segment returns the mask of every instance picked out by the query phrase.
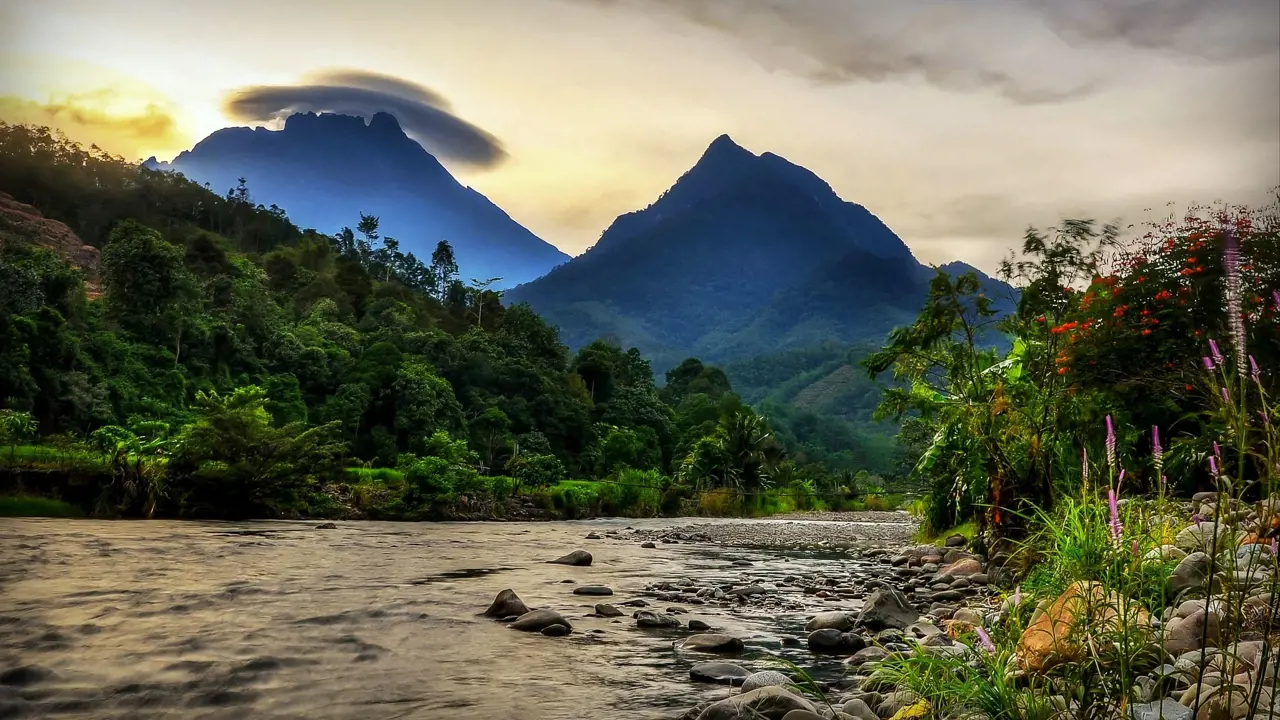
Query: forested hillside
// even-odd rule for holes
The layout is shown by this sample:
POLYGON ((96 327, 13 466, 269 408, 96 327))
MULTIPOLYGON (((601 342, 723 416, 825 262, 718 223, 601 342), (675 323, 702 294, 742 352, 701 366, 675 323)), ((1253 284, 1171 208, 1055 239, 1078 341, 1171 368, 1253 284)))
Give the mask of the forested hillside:
POLYGON ((36 128, 0 124, 0 191, 10 195, 0 250, 0 397, 7 445, 26 443, 105 453, 111 475, 98 500, 103 511, 265 515, 356 512, 377 516, 416 516, 465 498, 557 485, 571 478, 626 478, 671 501, 699 489, 726 488, 744 499, 780 486, 835 494, 851 490, 856 454, 806 425, 780 412, 777 429, 738 399, 723 372, 690 360, 670 371, 660 392, 640 351, 594 341, 572 356, 554 328, 525 305, 504 307, 497 292, 460 282, 450 246, 441 242, 427 265, 381 242, 377 218, 361 216, 333 236, 295 227, 279 208, 258 206, 244 185, 222 197, 178 175, 137 167, 36 128), (392 469, 370 487, 349 484, 351 464, 392 469))

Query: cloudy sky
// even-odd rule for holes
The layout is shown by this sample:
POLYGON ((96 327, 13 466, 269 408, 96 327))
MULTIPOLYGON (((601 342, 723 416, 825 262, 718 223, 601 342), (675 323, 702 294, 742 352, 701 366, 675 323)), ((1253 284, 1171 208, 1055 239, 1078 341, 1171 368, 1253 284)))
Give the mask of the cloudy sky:
POLYGON ((223 125, 267 123, 289 109, 390 110, 463 181, 479 189, 540 236, 574 255, 592 244, 614 216, 650 203, 722 132, 755 152, 772 151, 817 172, 846 199, 865 205, 894 228, 925 262, 963 259, 990 270, 1027 227, 1078 215, 1138 222, 1196 202, 1259 202, 1280 183, 1280 3, 1275 0, 501 0, 339 1, 6 0, 0 8, 0 120, 44 123, 128 157, 167 159, 223 125))

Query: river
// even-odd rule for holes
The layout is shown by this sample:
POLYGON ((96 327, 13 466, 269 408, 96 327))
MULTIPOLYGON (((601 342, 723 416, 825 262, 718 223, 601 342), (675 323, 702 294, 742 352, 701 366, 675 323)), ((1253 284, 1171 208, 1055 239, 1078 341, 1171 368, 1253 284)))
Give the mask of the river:
MULTIPOLYGON (((780 583, 786 575, 857 572, 864 564, 842 550, 734 547, 718 542, 678 542, 645 549, 631 530, 654 533, 681 520, 603 520, 543 523, 339 523, 336 529, 317 529, 314 522, 205 523, 201 522, 0 519, 0 718, 445 718, 463 720, 669 719, 701 701, 728 695, 728 687, 691 683, 687 669, 710 656, 686 657, 671 646, 689 631, 642 631, 630 620, 586 617, 596 602, 655 597, 645 587, 655 581, 691 578, 702 584, 780 583), (574 624, 574 633, 562 639, 522 633, 478 615, 504 587, 514 589, 528 606, 556 609, 574 624), (577 548, 595 555, 591 567, 561 566, 545 562, 577 548), (608 585, 615 596, 595 599, 571 594, 574 586, 608 585)), ((825 678, 839 677, 839 661, 781 645, 783 635, 799 636, 811 611, 859 607, 857 599, 822 599, 796 591, 786 596, 787 610, 688 605, 689 615, 745 640, 748 649, 735 661, 753 670, 782 669, 782 656, 825 678)), ((742 546, 797 528, 855 546, 870 538, 905 541, 910 523, 793 523, 749 520, 712 522, 742 546)))

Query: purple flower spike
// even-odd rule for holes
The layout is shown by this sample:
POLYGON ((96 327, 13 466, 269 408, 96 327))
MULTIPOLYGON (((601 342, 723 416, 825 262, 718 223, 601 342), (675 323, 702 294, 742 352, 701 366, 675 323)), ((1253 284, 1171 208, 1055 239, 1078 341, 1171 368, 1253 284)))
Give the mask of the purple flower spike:
POLYGON ((1136 539, 1132 541, 1131 547, 1131 551, 1132 555, 1136 558, 1140 556, 1140 548, 1139 543, 1136 539))
POLYGON ((1116 487, 1117 491, 1118 491, 1126 476, 1127 471, 1122 468, 1118 477, 1116 487))
POLYGON ((1194 514, 1192 520, 1197 527, 1199 527, 1203 521, 1203 517, 1199 514, 1194 514))
POLYGON ((1211 355, 1215 364, 1221 366, 1225 363, 1224 357, 1221 352, 1215 341, 1211 339, 1209 342, 1210 343, 1211 355))
POLYGON ((1152 447, 1153 463, 1158 473, 1161 472, 1163 465, 1163 450, 1160 441, 1159 429, 1158 426, 1152 426, 1152 447))
POLYGON ((1216 478, 1220 477, 1218 466, 1216 460, 1213 456, 1210 456, 1209 459, 1210 468, 1212 476, 1216 479, 1216 478))
POLYGON ((1280 539, 1275 538, 1273 537, 1271 541, 1270 548, 1274 558, 1280 554, 1280 539))
POLYGON ((1205 369, 1209 371, 1213 371, 1215 366, 1213 361, 1210 357, 1206 356, 1202 358, 1205 369))
POLYGON ((1242 376, 1246 373, 1246 336, 1241 301, 1240 251, 1239 244, 1234 232, 1227 227, 1224 231, 1224 293, 1225 307, 1232 334, 1231 338, 1234 346, 1237 372, 1242 376))
POLYGON ((1018 585, 1015 590, 1013 598, 1013 604, 1015 608, 1021 607, 1022 602, 1022 598, 1020 585, 1018 585))
POLYGON ((1251 379, 1256 383, 1260 382, 1260 369, 1255 358, 1251 355, 1249 355, 1248 360, 1251 372, 1251 379))
POLYGON ((1119 540, 1123 532, 1123 528, 1120 521, 1118 510, 1117 498, 1114 490, 1108 490, 1108 499, 1111 519, 1110 522, 1110 528, 1114 539, 1119 540))
POLYGON ((981 627, 977 627, 976 630, 981 645, 986 652, 994 654, 997 651, 995 647, 986 631, 981 627))
POLYGON ((1221 449, 1217 441, 1213 441, 1212 445, 1213 453, 1217 458, 1221 458, 1222 454, 1221 453, 1221 449))
POLYGON ((1111 415, 1107 415, 1105 423, 1106 425, 1106 457, 1109 468, 1114 469, 1116 462, 1116 436, 1111 415))
POLYGON ((1230 403, 1230 396, 1228 391, 1225 386, 1220 388, 1222 398, 1225 403, 1230 403))

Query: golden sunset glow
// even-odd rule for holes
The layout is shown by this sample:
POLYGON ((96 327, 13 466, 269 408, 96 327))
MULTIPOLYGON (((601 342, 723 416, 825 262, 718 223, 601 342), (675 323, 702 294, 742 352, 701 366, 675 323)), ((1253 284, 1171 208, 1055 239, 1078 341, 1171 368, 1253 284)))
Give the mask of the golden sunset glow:
MULTIPOLYGON (((925 261, 966 260, 989 270, 1029 223, 1044 224, 1075 214, 1140 221, 1169 202, 1254 201, 1280 182, 1280 52, 1209 58, 1189 55, 1183 40, 1098 39, 1095 24, 991 10, 993 37, 919 35, 937 44, 902 59, 936 65, 894 66, 892 11, 855 24, 862 3, 798 2, 805 10, 722 16, 676 0, 444 0, 415 4, 375 0, 364 3, 181 3, 68 0, 19 0, 5 11, 16 23, 0 82, 0 119, 49 125, 129 158, 169 157, 230 122, 224 106, 230 93, 247 86, 297 84, 327 68, 385 74, 424 86, 446 99, 455 115, 497 137, 509 157, 495 168, 449 167, 540 236, 574 254, 588 247, 616 215, 645 206, 692 164, 711 139, 724 132, 755 152, 774 152, 815 171, 846 199, 863 204, 887 221, 925 261), (880 31, 889 43, 871 57, 857 54, 880 31), (1023 37, 1018 45, 996 44, 995 38, 1023 37)), ((963 30, 969 16, 930 0, 963 30)), ((996 0, 972 3, 979 14, 996 0)))

